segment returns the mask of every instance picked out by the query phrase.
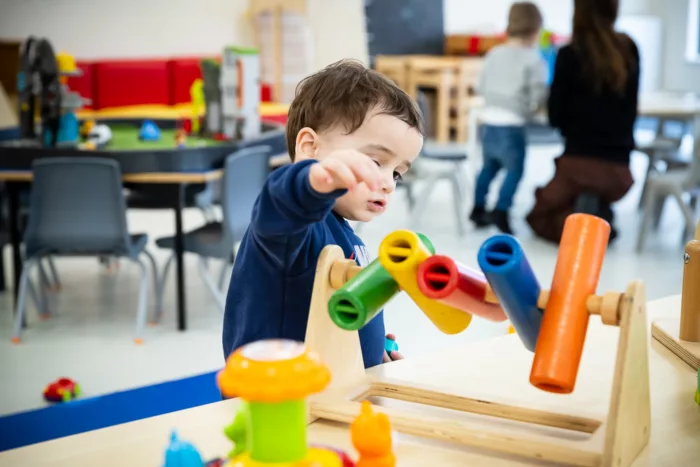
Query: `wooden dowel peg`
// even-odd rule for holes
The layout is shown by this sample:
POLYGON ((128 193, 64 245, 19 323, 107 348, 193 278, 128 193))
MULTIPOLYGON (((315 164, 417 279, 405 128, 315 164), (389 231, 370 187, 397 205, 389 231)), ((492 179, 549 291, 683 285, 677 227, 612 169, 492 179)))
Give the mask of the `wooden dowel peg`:
POLYGON ((332 265, 330 272, 330 280, 331 286, 335 289, 339 289, 347 282, 358 274, 363 269, 354 260, 348 259, 335 261, 332 265))
MULTIPOLYGON (((594 315, 600 315, 603 323, 609 325, 619 325, 619 309, 621 300, 624 294, 617 292, 606 292, 603 296, 595 295, 591 295, 587 298, 586 307, 589 314, 594 315)), ((545 309, 549 296, 549 291, 545 290, 540 293, 538 301, 538 308, 545 309)))

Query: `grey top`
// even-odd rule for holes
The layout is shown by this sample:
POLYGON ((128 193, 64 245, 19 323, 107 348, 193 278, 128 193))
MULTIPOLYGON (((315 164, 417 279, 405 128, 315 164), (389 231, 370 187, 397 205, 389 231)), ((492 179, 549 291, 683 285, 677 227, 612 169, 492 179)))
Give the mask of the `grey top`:
POLYGON ((511 112, 524 120, 530 120, 537 111, 544 107, 547 97, 547 88, 546 81, 547 71, 546 64, 536 48, 529 48, 521 45, 506 43, 493 48, 486 56, 479 82, 477 92, 484 97, 485 107, 501 109, 511 112))

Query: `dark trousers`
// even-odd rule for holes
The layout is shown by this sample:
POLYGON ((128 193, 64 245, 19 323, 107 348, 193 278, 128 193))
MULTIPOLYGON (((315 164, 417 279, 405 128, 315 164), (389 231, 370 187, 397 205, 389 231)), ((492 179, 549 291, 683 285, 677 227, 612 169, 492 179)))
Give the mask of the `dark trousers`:
POLYGON ((634 181, 628 166, 609 162, 602 159, 565 155, 555 160, 555 175, 547 185, 535 190, 535 204, 526 219, 533 231, 541 238, 558 243, 562 235, 565 219, 574 212, 589 212, 612 222, 612 203, 619 201, 632 186, 634 181))

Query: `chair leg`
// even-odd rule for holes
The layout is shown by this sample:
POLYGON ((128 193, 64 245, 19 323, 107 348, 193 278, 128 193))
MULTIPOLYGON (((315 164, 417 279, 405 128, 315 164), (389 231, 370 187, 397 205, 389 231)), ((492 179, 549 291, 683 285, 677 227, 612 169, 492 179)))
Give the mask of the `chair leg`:
POLYGON ((418 221, 422 216, 424 212, 427 208, 429 199, 432 192, 437 182, 442 178, 443 174, 435 174, 425 179, 426 187, 420 194, 418 201, 414 207, 411 216, 414 226, 418 224, 418 221))
POLYGON ((694 229, 693 214, 689 206, 683 201, 681 192, 674 190, 671 194, 678 204, 678 205, 681 210, 685 220, 685 238, 692 237, 694 229))
POLYGON ((156 286, 156 312, 154 317, 151 323, 156 324, 160 322, 162 317, 163 309, 163 301, 165 284, 167 279, 170 268, 173 262, 175 257, 175 253, 173 253, 168 259, 165 264, 163 270, 161 277, 156 286))
POLYGON ((200 256, 198 264, 199 268, 200 275, 203 281, 209 290, 216 302, 222 314, 224 313, 225 309, 225 298, 222 293, 217 287, 217 284, 215 284, 209 273, 208 264, 207 258, 200 256))
POLYGON ((45 307, 45 303, 46 303, 44 299, 45 295, 40 296, 36 290, 31 279, 28 279, 27 287, 27 291, 34 304, 40 315, 40 319, 44 319, 49 317, 49 313, 45 307))
POLYGON ((464 235, 464 218, 466 214, 464 210, 463 197, 463 189, 461 186, 461 182, 457 173, 453 172, 449 178, 452 184, 453 196, 453 203, 455 211, 458 233, 460 237, 464 235))
POLYGON ((140 286, 138 302, 136 327, 135 338, 135 343, 140 345, 143 341, 143 330, 145 326, 147 318, 148 290, 148 274, 146 265, 139 259, 136 259, 135 262, 139 265, 141 272, 140 286))
POLYGON ((26 296, 29 283, 29 275, 33 266, 35 265, 37 260, 31 259, 27 261, 26 260, 20 280, 15 317, 14 327, 12 339, 12 343, 21 343, 21 334, 26 307, 26 296))
POLYGON ((51 275, 52 289, 55 293, 56 292, 60 291, 62 287, 54 260, 50 255, 47 259, 48 266, 51 275))
POLYGON ((644 206, 642 214, 642 220, 638 234, 636 249, 636 253, 640 253, 643 249, 649 224, 654 214, 654 207, 660 195, 651 187, 649 187, 644 199, 644 206))
POLYGON ((155 259, 152 254, 148 251, 144 249, 143 254, 148 258, 151 265, 155 295, 155 315, 162 315, 162 300, 163 296, 160 292, 160 281, 158 273, 157 265, 155 259))
POLYGON ((235 248, 231 254, 229 260, 222 265, 218 282, 218 288, 223 294, 226 283, 225 282, 226 276, 230 269, 232 269, 235 262, 237 250, 235 248))

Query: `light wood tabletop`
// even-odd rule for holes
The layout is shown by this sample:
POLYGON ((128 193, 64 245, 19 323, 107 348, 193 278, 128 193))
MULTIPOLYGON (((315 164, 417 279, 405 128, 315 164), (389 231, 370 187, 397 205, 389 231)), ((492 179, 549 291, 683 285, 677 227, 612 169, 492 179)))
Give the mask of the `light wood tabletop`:
MULTIPOLYGON (((204 172, 172 172, 142 173, 124 174, 121 179, 127 183, 171 184, 184 183, 204 183, 220 179, 223 175, 223 169, 218 169, 204 172)), ((0 171, 0 181, 11 182, 31 182, 34 174, 30 171, 0 171)))
MULTIPOLYGON (((602 325, 599 319, 591 319, 576 389, 571 395, 557 395, 540 391, 531 386, 528 381, 532 357, 514 334, 484 341, 440 353, 428 358, 407 359, 380 366, 369 371, 395 380, 412 381, 435 386, 458 395, 582 416, 604 417, 608 409, 618 329, 602 325)), ((151 467, 162 465, 171 430, 176 429, 181 437, 194 443, 206 458, 224 456, 232 446, 221 431, 232 419, 238 400, 230 400, 0 453, 0 466, 104 467, 109 466, 151 467)), ((650 340, 650 366, 652 423, 650 442, 634 463, 635 467, 696 466, 700 455, 700 407, 692 400, 698 378, 693 370, 655 340, 650 340)), ((541 464, 512 457, 425 440, 399 434, 396 441, 396 452, 399 466, 490 466, 532 466, 541 464)), ((318 420, 309 427, 309 441, 343 448, 354 455, 347 426, 318 420)), ((540 430, 544 428, 503 420, 455 412, 451 416, 470 421, 483 429, 508 423, 520 430, 540 430)), ((648 320, 663 316, 681 303, 676 296, 648 303, 648 320)), ((445 413, 444 409, 430 409, 408 405, 416 410, 445 413)), ((408 404, 399 401, 376 400, 381 405, 408 404)), ((568 439, 585 435, 564 432, 559 435, 568 439)))

